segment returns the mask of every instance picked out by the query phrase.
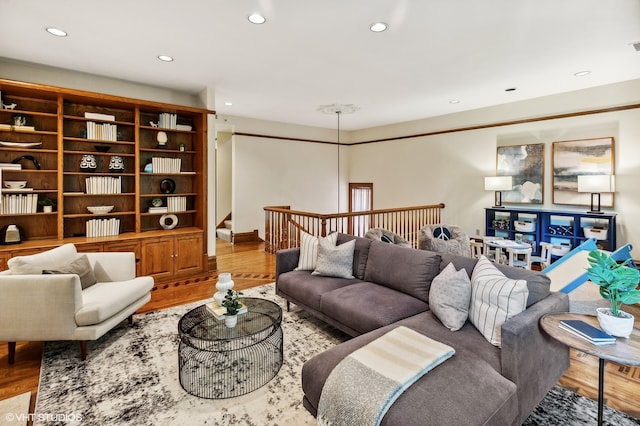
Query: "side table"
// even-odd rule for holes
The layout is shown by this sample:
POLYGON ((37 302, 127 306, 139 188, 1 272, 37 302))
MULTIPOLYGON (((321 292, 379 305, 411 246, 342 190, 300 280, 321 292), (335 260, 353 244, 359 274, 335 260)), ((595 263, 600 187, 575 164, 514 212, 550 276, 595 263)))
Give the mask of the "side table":
POLYGON ((552 313, 541 316, 540 323, 542 329, 554 339, 572 348, 594 356, 599 359, 598 401, 598 425, 602 425, 603 420, 604 382, 604 373, 605 361, 612 361, 622 364, 636 366, 640 366, 640 330, 634 328, 632 334, 629 339, 617 338, 616 344, 612 345, 595 345, 560 328, 559 325, 561 320, 581 320, 599 328, 598 320, 595 316, 572 313, 552 313))

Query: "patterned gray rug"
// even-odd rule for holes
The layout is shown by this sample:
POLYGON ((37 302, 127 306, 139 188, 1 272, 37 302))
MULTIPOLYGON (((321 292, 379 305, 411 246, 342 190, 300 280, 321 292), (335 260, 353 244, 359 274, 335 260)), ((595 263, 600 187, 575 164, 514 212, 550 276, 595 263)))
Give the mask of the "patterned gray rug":
MULTIPOLYGON (((259 426, 314 425, 314 420, 301 405, 302 395, 300 380, 300 370, 303 363, 312 356, 344 340, 346 336, 294 307, 290 313, 286 312, 284 302, 275 295, 273 284, 243 291, 244 296, 261 297, 278 302, 283 309, 284 363, 276 377, 263 387, 246 395, 231 399, 213 400, 197 398, 184 391, 178 382, 177 335, 177 323, 182 315, 202 302, 137 316, 132 327, 125 322, 96 342, 90 342, 88 360, 80 363, 78 342, 50 342, 45 345, 36 408, 35 425, 99 425, 254 425, 259 426)), ((572 425, 595 424, 597 407, 595 402, 562 388, 554 388, 527 421, 525 425, 572 425)), ((608 409, 604 416, 609 425, 635 425, 640 423, 621 413, 608 409)))

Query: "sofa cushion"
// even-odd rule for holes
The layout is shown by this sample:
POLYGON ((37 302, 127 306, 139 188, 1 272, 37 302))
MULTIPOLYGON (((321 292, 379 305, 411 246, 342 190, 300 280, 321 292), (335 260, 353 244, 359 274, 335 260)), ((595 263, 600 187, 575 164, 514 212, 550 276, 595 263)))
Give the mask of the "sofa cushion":
POLYGON ((429 306, 433 313, 443 324, 446 327, 453 331, 457 331, 464 325, 467 320, 471 296, 471 282, 464 268, 457 271, 451 262, 433 280, 431 286, 429 296, 429 306))
POLYGON ((364 280, 365 270, 367 262, 371 240, 363 238, 358 238, 352 235, 339 233, 336 244, 338 245, 351 240, 356 240, 354 251, 353 266, 353 275, 360 280, 364 280))
POLYGON ((312 275, 310 271, 290 271, 279 275, 277 285, 278 291, 291 298, 306 305, 311 308, 320 311, 320 299, 323 294, 332 290, 357 283, 362 281, 355 279, 349 279, 312 275))
POLYGON ((82 292, 82 298, 83 306, 75 313, 75 319, 78 326, 88 326, 100 323, 110 318, 150 292, 153 287, 154 281, 152 277, 139 277, 132 280, 115 282, 100 282, 88 288, 82 292))
POLYGON ((68 243, 47 251, 27 256, 19 256, 9 259, 7 263, 11 274, 25 275, 26 274, 42 274, 44 269, 54 269, 61 265, 67 264, 76 257, 77 253, 76 247, 72 244, 68 243))
POLYGON ((365 271, 365 281, 373 282, 402 292, 417 298, 425 303, 429 301, 429 288, 433 279, 440 271, 440 256, 434 252, 406 248, 377 241, 372 241, 369 250, 369 254, 365 271))
POLYGON ((469 319, 490 343, 496 346, 501 347, 501 327, 508 319, 525 310, 528 293, 526 280, 519 280, 509 279, 495 267, 491 261, 482 255, 476 265, 472 274, 472 292, 469 319))
POLYGON ((319 239, 317 264, 315 269, 311 275, 317 275, 350 279, 356 278, 352 275, 353 270, 353 257, 355 245, 355 240, 346 242, 337 246, 327 239, 319 239))
MULTIPOLYGON (((316 268, 318 253, 319 238, 324 238, 314 236, 301 230, 300 253, 298 266, 295 270, 308 270, 312 271, 316 268)), ((333 233, 325 238, 333 245, 336 246, 337 233, 333 233)))
POLYGON ((358 332, 363 333, 370 331, 424 311, 428 309, 428 304, 413 297, 393 289, 368 282, 360 282, 325 293, 320 299, 320 311, 324 314, 358 332))
POLYGON ((75 274, 79 276, 81 282, 81 286, 83 290, 89 287, 97 282, 93 269, 86 255, 84 254, 78 254, 74 260, 64 265, 60 265, 54 269, 46 269, 42 272, 45 274, 75 274))
MULTIPOLYGON (((523 279, 527 281, 527 286, 529 293, 527 300, 527 307, 532 305, 547 297, 550 293, 550 279, 541 272, 523 269, 500 264, 493 264, 497 269, 510 279, 523 279)), ((477 259, 451 254, 442 254, 441 267, 445 267, 449 263, 453 263, 456 269, 465 268, 470 278, 477 262, 477 259)))

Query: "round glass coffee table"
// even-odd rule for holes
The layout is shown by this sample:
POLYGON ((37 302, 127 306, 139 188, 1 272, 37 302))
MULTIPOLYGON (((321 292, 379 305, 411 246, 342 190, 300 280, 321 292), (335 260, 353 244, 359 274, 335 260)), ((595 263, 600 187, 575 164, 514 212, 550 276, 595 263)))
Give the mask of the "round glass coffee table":
POLYGON ((217 319, 204 304, 185 314, 178 323, 179 341, 179 378, 181 386, 189 393, 202 398, 219 399, 239 396, 254 391, 267 383, 278 373, 283 361, 283 334, 281 326, 282 310, 275 302, 257 298, 243 298, 239 300, 247 306, 248 312, 239 315, 236 327, 227 329, 223 319, 217 319))

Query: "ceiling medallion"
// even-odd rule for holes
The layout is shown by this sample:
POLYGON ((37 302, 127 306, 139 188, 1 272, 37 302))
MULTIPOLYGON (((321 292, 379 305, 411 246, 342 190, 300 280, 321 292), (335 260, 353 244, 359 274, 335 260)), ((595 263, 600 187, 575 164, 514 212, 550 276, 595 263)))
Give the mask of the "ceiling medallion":
POLYGON ((325 114, 333 114, 337 113, 346 114, 350 114, 355 112, 361 109, 353 104, 331 104, 329 105, 322 105, 317 108, 317 111, 321 112, 325 114))

